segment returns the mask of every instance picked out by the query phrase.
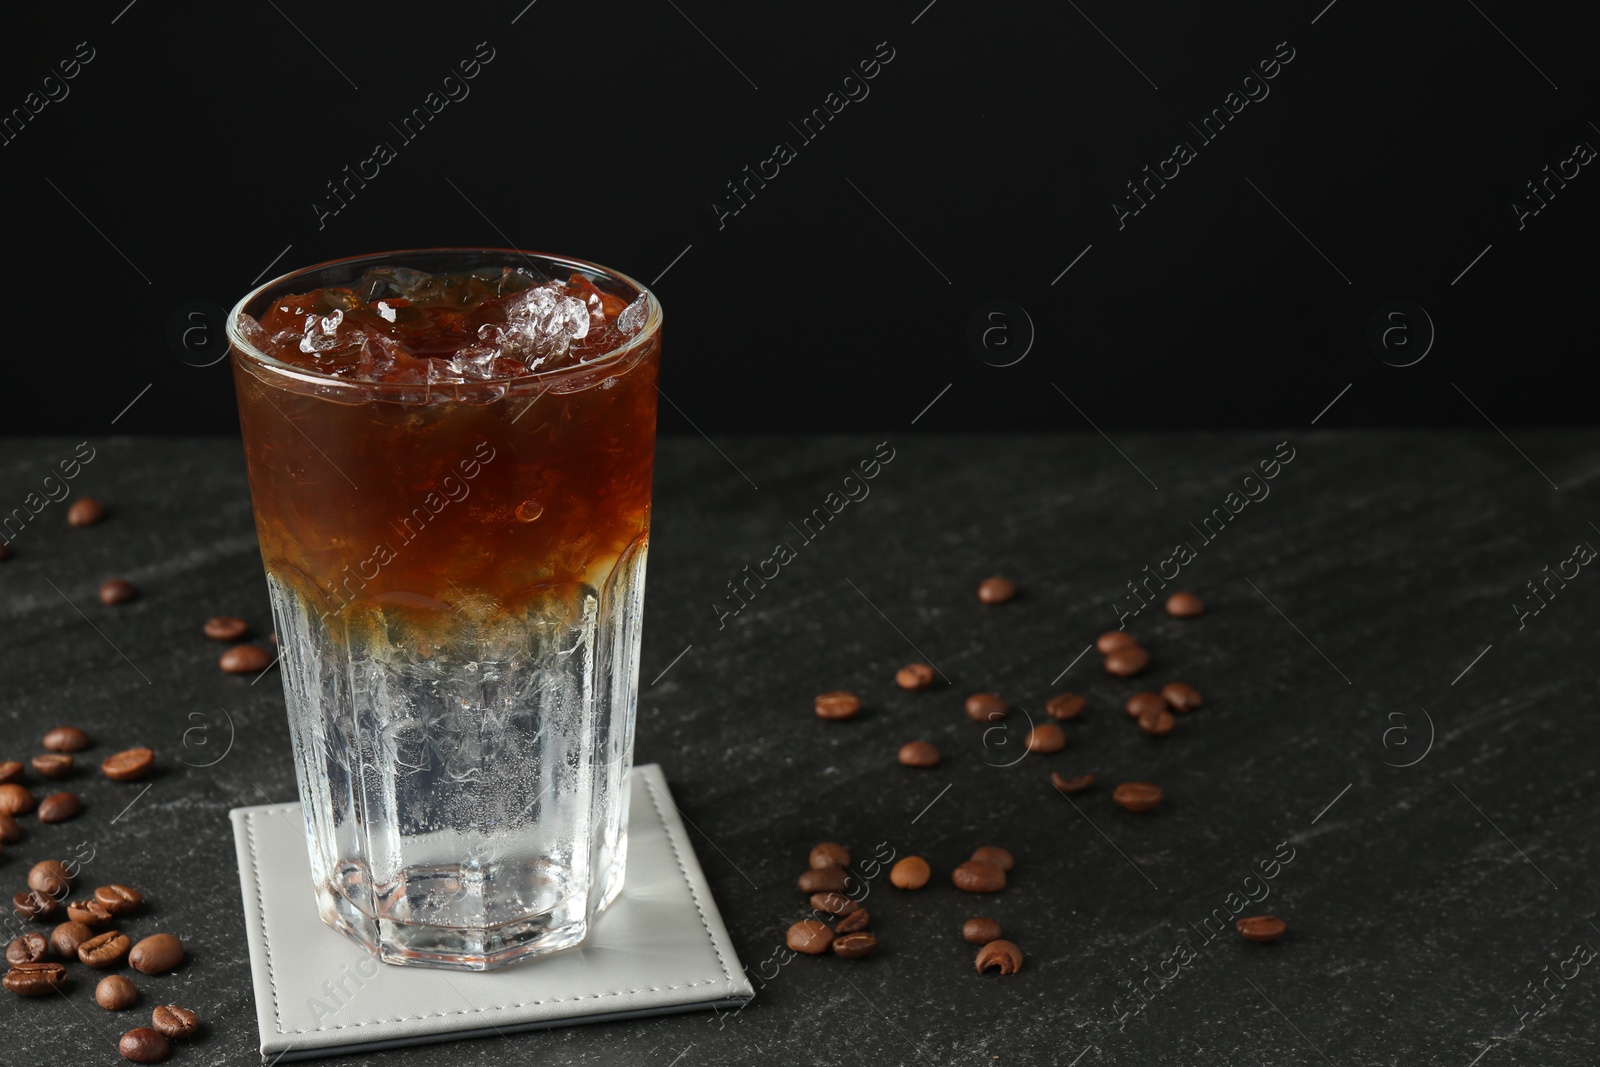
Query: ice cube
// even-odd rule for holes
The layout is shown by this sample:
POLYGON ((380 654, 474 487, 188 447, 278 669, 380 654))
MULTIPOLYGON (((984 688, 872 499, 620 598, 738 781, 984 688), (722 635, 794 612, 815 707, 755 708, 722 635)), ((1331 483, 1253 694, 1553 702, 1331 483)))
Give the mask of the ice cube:
POLYGON ((427 302, 438 298, 442 293, 442 288, 436 278, 429 273, 401 267, 382 267, 368 270, 357 284, 356 291, 360 302, 367 303, 384 298, 400 298, 416 303, 427 302))
POLYGON ((589 311, 583 301, 568 295, 562 285, 547 285, 527 290, 506 301, 507 322, 501 340, 502 352, 525 362, 531 370, 546 361, 564 356, 572 341, 587 337, 591 323, 589 311))
POLYGON ((309 314, 306 318, 303 333, 299 340, 299 350, 304 353, 312 353, 325 352, 339 345, 342 341, 337 335, 337 331, 344 318, 344 312, 337 309, 326 315, 309 314))
POLYGON ((617 327, 624 335, 630 336, 638 332, 644 326, 648 313, 648 299, 647 295, 642 294, 628 305, 616 319, 617 327))

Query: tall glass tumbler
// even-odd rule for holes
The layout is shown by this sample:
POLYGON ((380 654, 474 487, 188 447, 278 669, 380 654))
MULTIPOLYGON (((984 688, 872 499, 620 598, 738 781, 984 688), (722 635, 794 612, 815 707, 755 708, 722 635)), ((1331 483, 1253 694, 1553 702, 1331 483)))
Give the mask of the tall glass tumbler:
POLYGON ((322 919, 392 962, 482 971, 579 943, 623 884, 638 661, 651 497, 661 310, 651 293, 624 275, 581 261, 503 250, 449 249, 401 252, 331 262, 279 277, 246 296, 229 315, 229 337, 253 503, 281 653, 282 674, 318 906, 322 919), (529 266, 556 280, 576 275, 644 315, 618 346, 578 364, 501 380, 458 382, 348 380, 296 366, 263 352, 248 327, 285 295, 354 284, 370 269, 387 266, 432 273, 529 266))

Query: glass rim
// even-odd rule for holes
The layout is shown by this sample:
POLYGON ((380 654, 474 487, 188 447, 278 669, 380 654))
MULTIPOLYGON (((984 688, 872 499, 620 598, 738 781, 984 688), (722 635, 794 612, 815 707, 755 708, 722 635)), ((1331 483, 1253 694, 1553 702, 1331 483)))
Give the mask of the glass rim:
POLYGON ((664 312, 653 291, 627 274, 587 260, 529 250, 484 246, 443 246, 406 249, 341 257, 297 268, 258 285, 242 297, 226 315, 226 333, 231 349, 251 362, 278 375, 322 387, 342 387, 366 392, 415 391, 418 383, 367 380, 343 378, 282 361, 262 351, 243 336, 238 324, 245 307, 269 290, 296 277, 332 267, 370 261, 372 265, 404 266, 403 257, 447 254, 519 256, 535 267, 535 260, 578 268, 627 284, 647 299, 647 318, 638 333, 625 342, 585 362, 510 377, 462 384, 506 388, 529 383, 553 381, 592 373, 625 361, 625 357, 648 343, 660 330, 664 312))

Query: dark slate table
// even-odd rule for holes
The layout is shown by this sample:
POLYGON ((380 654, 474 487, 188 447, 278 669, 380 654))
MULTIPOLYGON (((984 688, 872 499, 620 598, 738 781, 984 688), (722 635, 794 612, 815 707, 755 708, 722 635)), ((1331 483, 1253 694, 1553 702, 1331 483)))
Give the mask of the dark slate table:
MULTIPOLYGON (((1353 1065, 1586 1064, 1595 1063, 1597 799, 1594 645, 1600 578, 1573 559, 1576 545, 1599 542, 1600 433, 1323 433, 1304 428, 1265 435, 989 437, 887 435, 894 458, 806 540, 797 528, 873 456, 880 438, 683 438, 661 442, 636 758, 664 765, 744 964, 767 977, 745 1011, 596 1025, 326 1061, 355 1064, 499 1063, 673 1065, 759 1062, 1353 1065), (882 947, 871 959, 768 961, 804 905, 793 882, 817 839, 928 857, 936 878, 917 894, 876 884, 868 903, 882 947), (1110 679, 1086 646, 1132 603, 1125 583, 1165 566, 1179 540, 1194 552, 1174 584, 1201 593, 1210 611, 1186 622, 1148 608, 1128 623, 1153 653, 1144 679, 1110 679), (1120 711, 1128 693, 1178 678, 1200 687, 1208 703, 1162 741, 1144 738, 1120 711), (1018 759, 1026 718, 1064 688, 1090 697, 1064 753, 1018 759), (977 975, 959 924, 978 913, 997 917, 1027 956, 1017 976, 977 975), (1018 857, 1007 891, 985 899, 955 892, 947 872, 980 844, 1002 844, 1018 857), (1275 946, 1207 935, 1206 917, 1238 910, 1284 915, 1291 931, 1275 946), (1160 782, 1169 797, 1157 814, 1129 815, 1110 803, 1109 785, 1134 778, 1160 782), (965 720, 962 697, 992 688, 1019 706, 1000 733, 965 720), (764 565, 783 541, 794 556, 734 615, 727 584, 764 565), (833 687, 858 690, 867 709, 844 724, 817 720, 811 697, 833 687), (897 690, 893 671, 925 657, 949 680, 922 694, 897 690), (946 753, 937 770, 899 768, 897 746, 923 736, 946 753), (1023 588, 1010 605, 980 606, 974 586, 998 571, 1023 588), (1049 772, 1095 772, 1101 784, 1070 802, 1050 787, 1049 772), (1287 439, 1294 458, 1270 481, 1243 481, 1287 439), (1560 569, 1570 576, 1536 601, 1526 585, 1560 569)), ((147 742, 162 755, 147 791, 80 775, 87 811, 0 854, 0 878, 9 888, 43 851, 93 850, 87 877, 145 887, 153 913, 132 926, 180 931, 194 958, 155 992, 199 1010, 210 1031, 172 1062, 252 1064, 257 1044, 228 809, 295 796, 279 680, 223 676, 199 623, 214 612, 268 618, 238 445, 232 441, 100 439, 71 491, 99 495, 111 514, 96 528, 69 529, 56 502, 18 533, 0 570, 0 758, 32 754, 45 727, 72 721, 111 748, 147 742), (139 601, 106 609, 94 589, 112 575, 138 584, 139 601)), ((37 1065, 111 1063, 124 1020, 98 1010, 82 977, 66 1000, 0 997, 0 1062, 37 1065)), ((8 441, 0 461, 0 506, 17 507, 76 441, 8 441)))

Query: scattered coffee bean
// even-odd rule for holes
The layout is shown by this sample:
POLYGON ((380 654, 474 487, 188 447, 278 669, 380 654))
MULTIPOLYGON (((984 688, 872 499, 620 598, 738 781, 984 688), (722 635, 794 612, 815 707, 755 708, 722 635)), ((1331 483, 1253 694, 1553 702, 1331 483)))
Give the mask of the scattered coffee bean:
POLYGON ((814 919, 804 919, 793 924, 787 931, 786 942, 789 948, 797 952, 814 955, 821 954, 828 949, 833 939, 833 932, 825 923, 814 919))
POLYGON ((860 906, 858 902, 840 893, 818 893, 811 896, 809 902, 814 910, 823 912, 840 917, 847 916, 858 910, 860 906))
POLYGON ((908 856, 898 861, 891 870, 890 875, 891 884, 898 888, 908 890, 917 890, 926 885, 931 876, 931 869, 926 860, 916 856, 908 856))
POLYGON ((132 911, 139 907, 143 900, 141 893, 134 888, 118 884, 97 887, 93 898, 112 915, 121 915, 132 911))
POLYGON ((912 663, 900 669, 896 674, 895 681, 900 687, 907 690, 918 691, 925 690, 931 687, 934 681, 936 673, 933 667, 925 663, 912 663))
POLYGON ((23 836, 20 826, 12 815, 4 812, 0 812, 0 843, 14 843, 20 840, 23 836))
POLYGON ((143 1027, 127 1031, 119 1041, 119 1052, 124 1058, 137 1063, 156 1063, 166 1059, 170 1052, 170 1045, 167 1038, 154 1029, 143 1027))
POLYGON ((207 619, 203 627, 205 636, 211 639, 224 642, 240 641, 249 631, 249 625, 242 619, 234 617, 216 616, 207 619))
POLYGON ((34 963, 44 959, 48 949, 48 942, 44 936, 36 932, 28 932, 12 940, 5 951, 8 964, 34 963))
POLYGON ((1116 650, 1104 659, 1104 667, 1107 672, 1118 677, 1131 677, 1141 673, 1149 664, 1149 654, 1141 647, 1133 645, 1116 650))
POLYGON ((1096 777, 1092 774, 1085 774, 1072 777, 1065 777, 1057 773, 1052 773, 1051 780, 1054 787, 1062 793, 1070 795, 1081 793, 1093 785, 1096 777))
POLYGON ((983 723, 1000 721, 1005 718, 1008 712, 1008 707, 1004 700, 995 693, 981 692, 970 695, 965 702, 965 712, 971 721, 983 723))
POLYGON ((148 747, 137 747, 114 754, 102 761, 101 770, 104 776, 116 781, 132 781, 142 779, 150 773, 154 763, 154 752, 148 747))
POLYGON ((21 996, 43 996, 59 990, 66 982, 67 972, 63 965, 52 962, 36 962, 14 965, 0 982, 5 990, 21 996))
POLYGON ((52 729, 43 736, 42 746, 49 751, 63 753, 72 753, 80 751, 88 746, 90 740, 83 730, 73 726, 60 726, 52 729))
POLYGON ((28 873, 27 882, 29 889, 59 898, 65 896, 73 883, 74 877, 63 864, 52 859, 35 863, 28 873))
POLYGON ((0 785, 0 812, 11 815, 28 814, 34 810, 36 803, 30 791, 24 786, 14 783, 0 785))
POLYGON ((66 792, 57 792, 46 797, 39 803, 37 816, 41 823, 57 823, 73 818, 81 812, 83 807, 81 799, 77 794, 66 792))
POLYGON ((1053 723, 1041 723, 1031 728, 1025 740, 1025 746, 1028 752, 1039 754, 1052 754, 1060 751, 1066 746, 1066 736, 1061 727, 1053 723))
POLYGON ((876 948, 877 940, 874 935, 864 931, 859 931, 834 937, 832 948, 836 955, 848 959, 860 959, 870 954, 876 948))
POLYGON ((153 1027, 170 1039, 186 1039, 194 1036, 200 1030, 197 1015, 191 1010, 173 1004, 159 1006, 154 1009, 152 1020, 153 1027))
POLYGON ((997 969, 1001 975, 1015 974, 1020 968, 1022 963, 1022 953, 1014 943, 1004 940, 994 940, 982 946, 976 956, 976 969, 980 974, 991 969, 997 969))
POLYGON ((809 855, 809 866, 814 869, 821 869, 831 867, 845 868, 849 866, 851 857, 849 851, 843 846, 834 842, 822 842, 813 847, 809 855))
POLYGON ((110 1011, 124 1010, 132 1006, 138 1001, 139 995, 137 988, 129 979, 119 975, 111 975, 100 980, 95 989, 95 999, 97 1004, 104 1009, 110 1011))
POLYGON ((1165 737, 1172 732, 1175 722, 1173 715, 1167 709, 1163 708, 1155 712, 1148 712, 1140 716, 1138 723, 1140 729, 1148 736, 1159 738, 1165 737))
POLYGON ((832 691, 817 695, 814 700, 814 710, 818 717, 827 720, 840 720, 852 718, 858 713, 861 707, 861 702, 855 693, 847 691, 832 691))
POLYGON ((67 904, 67 913, 69 920, 91 927, 97 928, 107 925, 113 918, 110 912, 95 899, 72 901, 67 904))
POLYGON ((171 970, 180 964, 186 955, 182 941, 172 934, 158 933, 145 938, 132 947, 128 957, 130 965, 143 974, 160 974, 171 970))
POLYGON ((808 870, 800 875, 798 882, 800 890, 808 895, 817 893, 844 892, 849 885, 851 880, 844 868, 835 867, 808 870))
POLYGON ((1236 927, 1241 936, 1250 942, 1267 943, 1278 940, 1286 930, 1286 924, 1280 917, 1270 915, 1239 918, 1236 922, 1236 927))
POLYGON ((988 918, 974 918, 968 920, 963 924, 962 931, 963 938, 970 943, 984 945, 997 940, 1001 937, 1002 930, 998 921, 988 918))
POLYGON ((91 496, 84 496, 75 501, 68 509, 67 518, 68 524, 77 528, 94 524, 102 520, 105 514, 104 508, 98 500, 91 496))
POLYGON ((1117 630, 1104 633, 1096 640, 1096 649, 1103 655, 1109 655, 1117 650, 1137 645, 1137 641, 1126 631, 1117 630))
POLYGON ((0 786, 13 784, 21 781, 25 774, 25 766, 22 762, 14 760, 0 761, 0 786))
POLYGON ((266 651, 254 645, 243 644, 234 646, 223 653, 219 659, 219 666, 224 672, 233 674, 256 673, 266 669, 273 660, 266 651))
POLYGON ((77 921, 67 921, 55 927, 50 936, 50 943, 56 954, 64 959, 77 960, 77 950, 80 945, 94 936, 92 929, 87 925, 77 921))
POLYGON ((136 598, 138 593, 135 587, 125 579, 110 579, 100 585, 98 595, 103 605, 115 605, 128 602, 136 598))
POLYGON ((1164 686, 1160 695, 1174 713, 1186 713, 1202 707, 1203 700, 1199 691, 1184 683, 1174 682, 1164 686))
POLYGON ((990 863, 974 860, 970 860, 956 867, 952 874, 952 882, 957 888, 967 892, 982 893, 996 892, 1006 888, 1006 875, 1004 870, 990 863))
POLYGON ((985 579, 978 587, 977 592, 978 599, 985 604, 996 604, 1005 603, 1016 596, 1017 588, 1013 582, 1003 577, 996 576, 985 579))
POLYGON ((836 935, 850 934, 863 930, 869 925, 870 916, 866 909, 859 908, 843 917, 835 926, 836 935))
POLYGON ((1076 719, 1081 713, 1086 703, 1085 697, 1071 693, 1063 693, 1051 698, 1046 704, 1045 709, 1048 715, 1054 719, 1064 721, 1076 719))
POLYGON ((65 777, 72 772, 74 761, 73 756, 63 753, 47 753, 32 757, 30 762, 37 773, 46 778, 55 779, 65 777))
POLYGON ((102 933, 81 944, 78 949, 78 959, 91 968, 102 969, 118 966, 129 953, 131 946, 131 940, 127 935, 115 930, 102 933))
POLYGON ((977 849, 969 858, 973 861, 991 864, 1003 871, 1010 872, 1014 866, 1014 859, 1011 853, 1005 849, 994 846, 984 846, 977 849))
POLYGON ((1129 717, 1136 720, 1148 712, 1166 710, 1166 704, 1160 694, 1143 690, 1129 697, 1125 705, 1125 711, 1129 717))
POLYGON ((1130 812, 1148 812, 1160 804, 1164 796, 1162 789, 1152 782, 1124 782, 1114 789, 1112 796, 1114 802, 1130 812))
POLYGON ((58 912, 61 907, 56 897, 31 891, 22 891, 13 896, 13 909, 20 918, 42 921, 47 920, 58 912))
POLYGON ((1165 610, 1171 616, 1177 618, 1188 618, 1198 616, 1204 612, 1205 606, 1202 600, 1194 594, 1187 592, 1178 592, 1171 595, 1166 601, 1165 610))
POLYGON ((928 768, 937 766, 941 759, 940 754, 933 744, 923 739, 906 743, 899 750, 898 759, 901 764, 909 767, 928 768))

